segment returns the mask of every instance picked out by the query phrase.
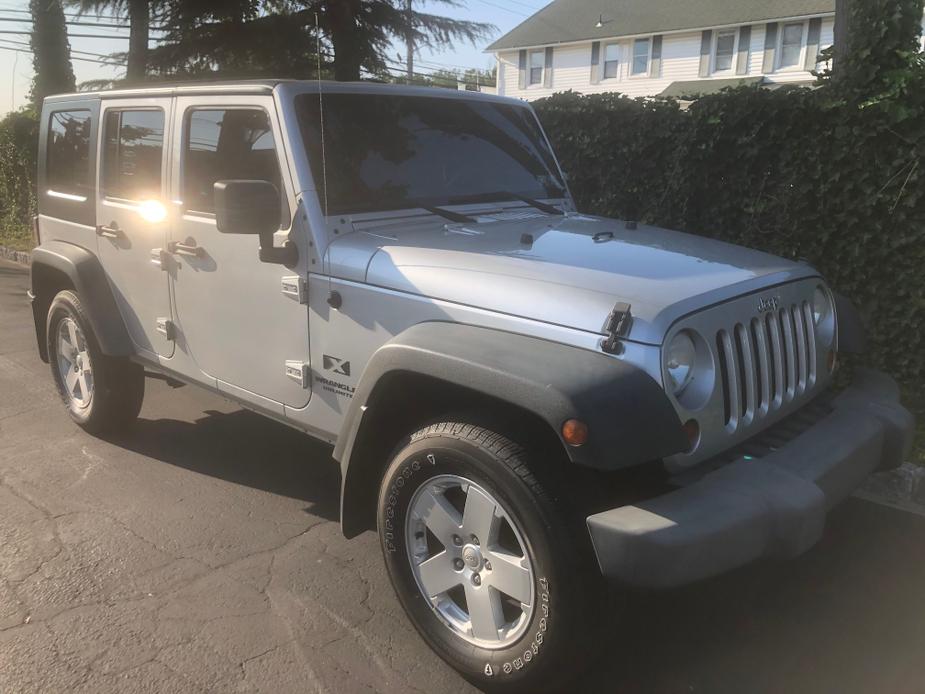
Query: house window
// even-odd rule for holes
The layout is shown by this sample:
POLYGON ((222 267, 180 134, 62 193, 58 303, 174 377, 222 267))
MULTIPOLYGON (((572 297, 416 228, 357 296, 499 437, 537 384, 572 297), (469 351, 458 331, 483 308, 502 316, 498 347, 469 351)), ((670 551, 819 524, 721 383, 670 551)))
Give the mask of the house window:
POLYGON ((781 38, 780 57, 779 67, 784 68, 790 68, 799 66, 801 62, 802 47, 803 43, 804 23, 790 23, 784 25, 781 38))
POLYGON ((619 44, 613 43, 605 45, 604 56, 604 60, 603 79, 614 79, 618 77, 619 57, 619 44))
POLYGON ((648 73, 650 52, 650 39, 647 38, 643 39, 635 39, 633 49, 633 57, 631 75, 642 75, 648 73))
POLYGON ((733 68, 736 45, 737 30, 722 30, 717 32, 715 45, 714 66, 714 72, 722 72, 731 71, 733 68))
POLYGON ((545 50, 530 51, 529 62, 529 85, 535 85, 542 84, 543 80, 543 72, 545 64, 545 50))

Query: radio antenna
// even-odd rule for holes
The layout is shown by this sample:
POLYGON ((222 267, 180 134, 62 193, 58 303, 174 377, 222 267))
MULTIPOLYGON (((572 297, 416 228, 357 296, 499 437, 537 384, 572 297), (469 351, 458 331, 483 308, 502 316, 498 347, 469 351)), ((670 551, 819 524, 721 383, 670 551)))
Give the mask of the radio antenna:
POLYGON ((321 35, 319 17, 317 12, 315 12, 316 35, 317 45, 317 79, 319 103, 319 116, 322 174, 323 195, 324 213, 326 218, 328 215, 328 195, 326 171, 326 156, 325 147, 324 124, 323 96, 322 89, 321 66, 321 35))

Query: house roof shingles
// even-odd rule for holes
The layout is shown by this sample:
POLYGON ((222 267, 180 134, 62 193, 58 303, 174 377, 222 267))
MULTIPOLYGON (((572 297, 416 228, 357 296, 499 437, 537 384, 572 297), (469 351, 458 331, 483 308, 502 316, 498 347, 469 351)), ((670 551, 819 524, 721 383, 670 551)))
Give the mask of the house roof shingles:
POLYGON ((755 23, 777 19, 835 13, 835 0, 555 0, 490 45, 486 50, 493 51, 646 34, 650 34, 727 25, 755 23), (603 25, 599 28, 595 26, 602 17, 603 25))

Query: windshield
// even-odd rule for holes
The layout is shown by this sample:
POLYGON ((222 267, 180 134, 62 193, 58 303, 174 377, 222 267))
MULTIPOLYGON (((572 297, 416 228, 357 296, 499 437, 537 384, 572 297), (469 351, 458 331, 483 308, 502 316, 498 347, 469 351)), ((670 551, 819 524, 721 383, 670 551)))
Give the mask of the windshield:
POLYGON ((324 94, 324 154, 327 172, 323 176, 318 94, 298 95, 296 103, 300 124, 320 198, 324 199, 323 185, 326 177, 328 214, 343 214, 459 204, 506 197, 498 192, 509 193, 511 198, 560 198, 566 191, 551 151, 530 108, 522 106, 466 99, 395 95, 334 93, 324 94))

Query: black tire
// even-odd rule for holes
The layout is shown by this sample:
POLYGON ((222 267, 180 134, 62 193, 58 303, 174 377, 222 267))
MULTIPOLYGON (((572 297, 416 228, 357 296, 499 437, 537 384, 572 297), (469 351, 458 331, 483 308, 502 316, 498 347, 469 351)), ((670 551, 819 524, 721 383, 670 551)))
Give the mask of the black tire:
MULTIPOLYGON (((476 425, 458 422, 443 422, 417 431, 395 454, 383 478, 378 503, 378 528, 387 570, 396 593, 415 627, 433 650, 475 685, 487 691, 504 692, 560 691, 565 682, 572 681, 596 651, 594 636, 608 598, 585 529, 578 528, 573 517, 548 495, 531 470, 526 450, 509 438, 476 425), (491 648, 483 647, 460 635, 432 605, 414 574, 405 523, 419 490, 457 476, 470 481, 492 496, 518 529, 532 572, 535 602, 531 617, 524 612, 525 628, 517 640, 491 648)), ((490 582, 491 566, 484 564, 479 582, 468 579, 478 587, 490 582)), ((446 561, 453 563, 453 549, 446 547, 446 561)), ((411 533, 418 539, 422 533, 412 525, 411 533)), ((444 549, 438 544, 433 553, 440 554, 444 549)), ((454 566, 459 571, 462 554, 454 566)), ((429 532, 424 542, 432 540, 429 532)))
POLYGON ((142 367, 123 357, 114 357, 103 354, 95 334, 76 293, 66 289, 56 295, 49 308, 46 326, 47 348, 53 379, 70 417, 81 427, 92 434, 114 433, 131 425, 139 415, 144 395, 144 371, 142 367), (88 395, 83 402, 76 401, 62 376, 59 360, 58 330, 66 319, 73 321, 79 329, 86 351, 92 374, 92 386, 87 387, 88 395))

